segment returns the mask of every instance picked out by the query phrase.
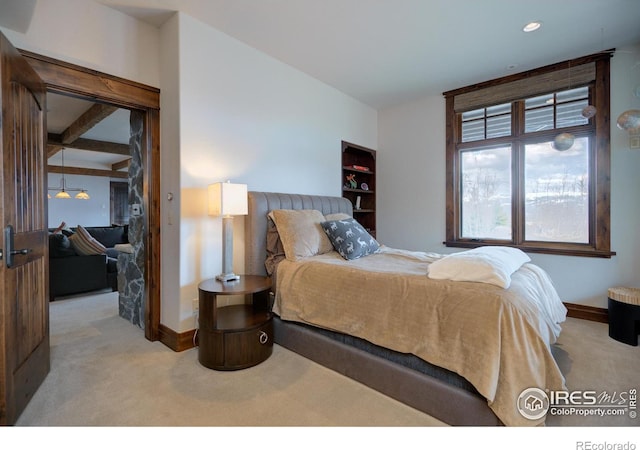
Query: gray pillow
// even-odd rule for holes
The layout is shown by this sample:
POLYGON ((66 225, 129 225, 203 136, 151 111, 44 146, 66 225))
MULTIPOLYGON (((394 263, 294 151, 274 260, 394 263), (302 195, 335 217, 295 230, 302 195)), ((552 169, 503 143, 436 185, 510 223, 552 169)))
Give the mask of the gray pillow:
POLYGON ((346 260, 352 260, 375 253, 380 247, 378 242, 353 218, 348 219, 328 221, 320 223, 323 229, 329 238, 335 250, 346 260))
POLYGON ((59 233, 55 233, 53 234, 49 234, 49 253, 51 258, 58 258, 77 255, 76 251, 71 247, 71 243, 66 235, 59 233))

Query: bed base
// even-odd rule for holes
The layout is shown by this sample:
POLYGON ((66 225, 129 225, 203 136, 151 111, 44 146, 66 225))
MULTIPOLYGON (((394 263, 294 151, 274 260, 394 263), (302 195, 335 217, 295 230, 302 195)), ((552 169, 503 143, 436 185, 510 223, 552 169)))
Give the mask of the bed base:
MULTIPOLYGON (((275 342, 284 347, 401 402, 426 413, 448 424, 474 426, 501 424, 484 398, 431 376, 392 362, 357 348, 331 339, 323 335, 290 322, 283 321, 276 317, 274 325, 275 342)), ((324 214, 344 212, 352 216, 352 205, 349 200, 341 197, 261 192, 248 192, 249 211, 245 219, 245 274, 266 275, 265 263, 266 253, 267 213, 274 209, 318 209, 324 214)))
POLYGON ((357 381, 377 391, 440 420, 450 425, 461 426, 494 426, 502 424, 488 406, 486 400, 465 390, 448 384, 444 381, 432 377, 327 337, 312 330, 274 317, 274 342, 319 364, 357 381))

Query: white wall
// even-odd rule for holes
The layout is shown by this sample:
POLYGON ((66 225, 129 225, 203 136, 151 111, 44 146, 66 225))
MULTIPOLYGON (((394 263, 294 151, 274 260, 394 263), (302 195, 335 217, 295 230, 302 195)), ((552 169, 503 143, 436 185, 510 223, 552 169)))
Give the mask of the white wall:
MULTIPOLYGON (((445 238, 445 100, 441 95, 424 98, 379 112, 378 193, 378 238, 387 245, 403 248, 449 253, 460 249, 446 248, 442 243, 445 238)), ((618 52, 611 61, 611 190, 611 245, 617 255, 609 259, 530 254, 533 261, 549 272, 562 299, 567 302, 606 307, 608 287, 617 286, 640 286, 640 202, 636 199, 640 189, 640 177, 636 174, 640 167, 640 150, 630 150, 627 134, 616 127, 615 120, 622 111, 632 108, 640 109, 640 99, 633 96, 633 91, 640 83, 640 45, 618 52)))
MULTIPOLYGON (((375 110, 304 74, 184 14, 180 14, 162 28, 163 50, 171 41, 171 35, 178 34, 179 74, 168 64, 162 64, 163 77, 179 83, 179 97, 176 104, 163 109, 162 126, 175 119, 178 103, 179 131, 179 187, 174 180, 163 180, 163 191, 180 192, 180 228, 178 234, 175 226, 163 230, 163 240, 179 242, 179 249, 174 244, 170 251, 178 251, 179 255, 163 253, 163 261, 179 257, 180 270, 171 274, 164 273, 163 285, 180 286, 180 317, 175 317, 169 303, 176 302, 169 290, 163 291, 162 323, 177 331, 193 329, 192 300, 197 298, 197 283, 221 273, 221 219, 207 216, 206 189, 210 183, 228 180, 247 184, 250 190, 331 195, 341 195, 340 163, 342 139, 376 148, 377 144, 377 114, 375 110)), ((235 271, 241 274, 243 263, 243 218, 237 218, 235 230, 235 271)), ((167 165, 176 165, 176 155, 172 150, 162 153, 167 165)))
POLYGON ((160 97, 161 117, 161 188, 160 195, 162 220, 161 229, 161 323, 176 331, 185 313, 181 311, 179 274, 180 266, 180 213, 181 209, 180 182, 180 85, 179 16, 176 14, 163 25, 161 32, 161 49, 160 67, 161 93, 160 97))
POLYGON ((15 47, 30 51, 100 71, 157 87, 159 86, 159 30, 154 27, 94 1, 80 0, 38 0, 28 29, 25 34, 1 26, 0 29, 15 47))
MULTIPOLYGON (((307 76, 187 16, 179 15, 158 29, 95 2, 80 0, 38 0, 30 27, 24 34, 0 26, 0 30, 18 47, 161 88, 162 221, 162 323, 179 332, 192 328, 191 301, 197 294, 197 283, 221 271, 220 219, 206 217, 206 185, 227 179, 248 184, 250 189, 317 194, 340 195, 339 146, 342 139, 378 149, 378 235, 383 243, 400 247, 447 252, 441 243, 445 236, 444 203, 444 100, 438 95, 378 112, 307 76), (71 26, 59 26, 74 17, 83 17, 71 26), (165 199, 169 191, 175 195, 172 203, 165 199)), ((640 220, 639 204, 633 197, 639 190, 640 151, 629 150, 625 135, 612 125, 612 245, 619 255, 606 259, 531 255, 552 275, 564 301, 604 306, 607 287, 615 285, 640 285, 638 228, 640 220)), ((612 118, 631 106, 631 88, 639 81, 638 68, 632 68, 639 55, 619 52, 612 60, 612 118)), ((236 263, 241 263, 242 228, 240 219, 236 233, 236 263)))
MULTIPOLYGON (((81 175, 65 175, 66 188, 86 189, 91 199, 85 200, 75 199, 76 191, 69 192, 72 198, 68 199, 58 199, 54 197, 57 191, 48 191, 52 198, 48 200, 48 222, 50 228, 56 228, 63 220, 69 227, 84 226, 111 226, 110 215, 110 178, 81 175)), ((48 178, 48 187, 60 187, 61 174, 49 173, 48 178)))
MULTIPOLYGON (((179 15, 168 21, 160 30, 100 4, 83 0, 38 0, 29 29, 24 33, 1 27, 2 31, 16 47, 161 88, 162 302, 161 323, 176 331, 193 329, 192 301, 197 295, 197 283, 221 272, 221 220, 206 216, 205 190, 208 184, 227 179, 248 184, 250 189, 274 191, 340 195, 340 140, 346 140, 375 148, 377 144, 377 115, 376 111, 286 65, 275 60, 187 16, 179 15), (83 17, 71 26, 59 26, 74 17, 83 17), (173 193, 174 201, 167 200, 168 193, 173 193)), ((236 232, 236 271, 241 271, 243 227, 239 219, 236 232)))

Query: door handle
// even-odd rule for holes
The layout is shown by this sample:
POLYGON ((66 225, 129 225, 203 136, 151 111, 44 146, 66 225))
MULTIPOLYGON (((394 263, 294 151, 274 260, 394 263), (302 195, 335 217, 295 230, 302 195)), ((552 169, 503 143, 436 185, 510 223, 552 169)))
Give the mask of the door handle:
POLYGON ((13 257, 16 255, 25 255, 31 252, 33 250, 27 248, 16 250, 13 249, 14 245, 14 231, 12 225, 8 225, 4 231, 5 238, 6 260, 6 266, 10 269, 13 265, 13 257))

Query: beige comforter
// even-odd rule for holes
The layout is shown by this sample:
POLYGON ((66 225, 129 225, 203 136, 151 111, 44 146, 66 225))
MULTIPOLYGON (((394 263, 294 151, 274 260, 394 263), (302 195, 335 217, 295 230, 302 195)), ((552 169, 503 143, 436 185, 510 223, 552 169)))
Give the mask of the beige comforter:
POLYGON ((526 264, 513 274, 511 286, 507 289, 483 283, 433 280, 427 277, 428 264, 443 255, 404 251, 383 247, 380 253, 352 261, 346 261, 334 252, 296 262, 282 261, 277 268, 276 300, 274 310, 282 319, 302 322, 356 336, 400 352, 413 354, 431 363, 455 372, 467 379, 487 400, 489 406, 505 425, 526 426, 537 425, 545 420, 531 421, 521 416, 516 407, 517 398, 524 389, 531 387, 554 390, 564 389, 564 378, 550 352, 550 346, 556 339, 567 313, 545 272, 534 264, 526 264))

